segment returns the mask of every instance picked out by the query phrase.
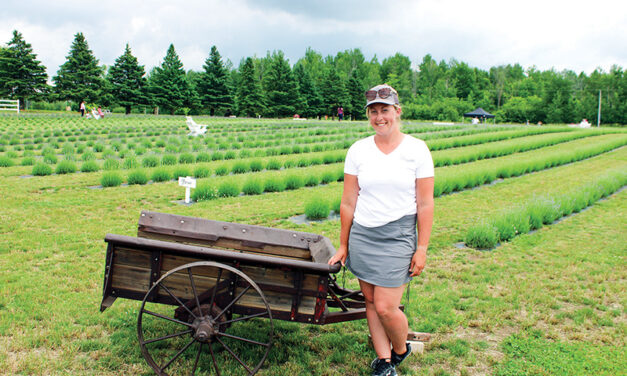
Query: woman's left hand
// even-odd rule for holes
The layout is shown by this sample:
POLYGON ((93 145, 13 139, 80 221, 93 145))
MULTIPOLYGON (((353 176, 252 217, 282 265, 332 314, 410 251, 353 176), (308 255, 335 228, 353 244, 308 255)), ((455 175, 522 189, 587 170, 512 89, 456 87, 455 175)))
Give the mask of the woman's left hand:
POLYGON ((410 266, 410 276, 412 277, 419 276, 422 272, 426 264, 426 251, 427 251, 426 247, 418 247, 412 258, 410 266))

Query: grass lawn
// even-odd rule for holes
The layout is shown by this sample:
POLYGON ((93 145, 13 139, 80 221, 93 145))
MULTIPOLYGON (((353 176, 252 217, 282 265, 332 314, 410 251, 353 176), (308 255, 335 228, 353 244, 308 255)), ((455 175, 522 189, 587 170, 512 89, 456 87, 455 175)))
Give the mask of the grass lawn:
MULTIPOLYGON (((627 148, 623 147, 590 158, 436 198, 436 215, 427 268, 422 276, 412 281, 407 311, 412 330, 434 333, 423 356, 411 356, 398 370, 404 375, 621 375, 627 367, 626 263, 627 193, 623 190, 581 212, 488 251, 455 248, 470 225, 539 196, 564 191, 588 184, 607 172, 627 168, 627 148)), ((215 199, 184 207, 174 201, 184 198, 184 189, 173 182, 95 189, 103 172, 20 178, 29 167, 16 166, 0 169, 0 375, 149 375, 153 373, 144 360, 137 342, 137 314, 140 302, 119 299, 111 308, 100 314, 105 250, 104 234, 134 235, 141 209, 318 233, 327 236, 338 246, 339 220, 297 225, 288 218, 303 213, 306 201, 314 195, 332 200, 342 194, 340 182, 276 193, 215 199)), ((370 375, 368 365, 374 353, 368 346, 366 321, 357 321, 320 327, 275 320, 275 343, 259 375, 370 375)), ((616 136, 606 135, 586 138, 516 154, 436 169, 436 174, 458 175, 469 169, 498 167, 499 162, 520 161, 609 140, 616 136)), ((206 179, 215 181, 230 180, 242 182, 254 174, 264 176, 337 170, 339 163, 206 179)), ((357 281, 347 272, 345 276, 347 287, 357 287, 357 281)), ((464 147, 451 149, 451 153, 464 153, 464 147)), ((537 140, 543 136, 522 137, 537 140)))

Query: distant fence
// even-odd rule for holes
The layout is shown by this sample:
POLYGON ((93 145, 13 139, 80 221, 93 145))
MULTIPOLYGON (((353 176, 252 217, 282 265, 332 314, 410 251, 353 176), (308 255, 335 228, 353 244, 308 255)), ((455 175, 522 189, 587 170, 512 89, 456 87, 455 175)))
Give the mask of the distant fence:
POLYGON ((10 100, 0 99, 0 111, 16 111, 19 115, 19 99, 17 100, 10 100))

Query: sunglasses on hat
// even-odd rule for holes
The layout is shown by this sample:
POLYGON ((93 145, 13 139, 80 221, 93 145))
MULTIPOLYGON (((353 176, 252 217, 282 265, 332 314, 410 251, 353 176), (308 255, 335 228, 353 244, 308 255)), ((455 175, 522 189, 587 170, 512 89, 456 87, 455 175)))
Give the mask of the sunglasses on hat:
POLYGON ((388 87, 385 87, 378 90, 369 90, 365 92, 365 94, 367 101, 371 101, 377 98, 377 94, 381 99, 385 99, 396 93, 392 91, 392 89, 388 87))

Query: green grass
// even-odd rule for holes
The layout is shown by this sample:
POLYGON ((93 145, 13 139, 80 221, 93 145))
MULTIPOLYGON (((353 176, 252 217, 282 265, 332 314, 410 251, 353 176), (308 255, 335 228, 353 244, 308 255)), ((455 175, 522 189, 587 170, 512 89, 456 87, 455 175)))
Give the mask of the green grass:
MULTIPOLYGON (((524 204, 599 181, 608 171, 627 168, 627 149, 621 148, 568 164, 504 179, 498 183, 435 198, 436 216, 425 272, 412 282, 409 303, 403 300, 412 330, 434 333, 423 355, 409 357, 398 370, 402 375, 617 375, 625 369, 625 243, 624 239, 626 191, 617 192, 577 213, 584 199, 571 195, 553 204, 577 214, 530 234, 520 235, 489 252, 454 247, 474 224, 524 204)), ((136 324, 139 302, 121 299, 103 313, 99 312, 106 246, 102 240, 106 233, 135 236, 141 209, 323 234, 338 246, 339 220, 294 224, 289 218, 303 213, 310 197, 339 198, 343 189, 337 180, 341 164, 299 168, 301 175, 329 173, 329 183, 308 188, 222 198, 217 195, 218 184, 231 179, 242 187, 250 178, 265 183, 271 178, 280 183, 291 171, 265 171, 202 179, 193 191, 195 205, 178 205, 183 189, 174 182, 90 190, 105 173, 54 175, 21 179, 43 161, 40 152, 35 149, 36 166, 14 166, 0 169, 0 234, 0 374, 119 375, 152 374, 138 349, 136 324)), ((259 375, 367 375, 374 353, 368 345, 365 320, 319 326, 275 320, 275 343, 259 375)), ((128 137, 139 147, 146 136, 152 144, 175 137, 178 147, 193 148, 192 141, 185 143, 183 117, 125 117, 104 119, 108 124, 79 122, 70 117, 24 117, 19 125, 0 117, 0 139, 21 139, 10 132, 36 133, 45 140, 38 144, 53 145, 58 137, 81 137, 75 131, 110 149, 112 140, 128 137), (137 127, 136 136, 126 136, 126 128, 137 127)), ((281 148, 273 142, 308 137, 328 138, 322 142, 332 145, 370 130, 365 123, 342 122, 342 129, 331 123, 295 124, 291 121, 235 120, 216 126, 217 131, 204 139, 208 154, 213 153, 210 145, 254 142, 237 137, 253 135, 263 148, 281 148)), ((438 169, 435 178, 490 166, 532 159, 562 145, 438 169)), ((462 132, 464 128, 438 130, 423 124, 408 124, 407 128, 435 133, 462 132)), ((599 143, 600 136, 581 139, 572 144, 580 148, 599 143)), ((545 213, 528 209, 529 218, 544 219, 545 213)), ((347 272, 346 287, 355 288, 358 282, 347 272)), ((281 163, 294 156, 273 156, 281 163)), ((590 193, 592 198, 602 196, 604 189, 590 193)), ((161 157, 163 149, 145 151, 161 157)), ((213 171, 221 162, 206 162, 213 171)), ((506 132, 497 127, 483 134, 506 132)), ((170 306, 158 306, 166 312, 172 312, 170 306)))

